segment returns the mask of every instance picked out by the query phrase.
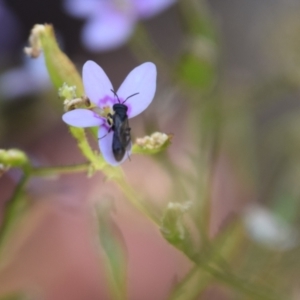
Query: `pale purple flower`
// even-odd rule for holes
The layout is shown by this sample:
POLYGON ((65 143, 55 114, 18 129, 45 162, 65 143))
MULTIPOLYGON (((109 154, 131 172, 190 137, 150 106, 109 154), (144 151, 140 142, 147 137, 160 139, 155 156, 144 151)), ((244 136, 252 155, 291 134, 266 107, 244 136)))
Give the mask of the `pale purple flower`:
POLYGON ((83 67, 83 82, 86 95, 97 107, 92 109, 76 109, 68 112, 63 115, 63 121, 72 126, 79 127, 88 127, 99 126, 98 134, 100 150, 105 160, 110 164, 116 166, 123 162, 129 157, 131 149, 131 142, 127 148, 124 156, 119 162, 115 158, 112 149, 112 142, 114 132, 108 120, 108 114, 114 114, 113 105, 120 102, 127 106, 127 115, 129 119, 134 117, 146 109, 152 101, 156 90, 156 68, 154 64, 150 62, 144 63, 134 69, 129 73, 120 87, 116 92, 118 98, 113 94, 114 89, 109 79, 101 67, 92 61, 87 61, 83 67))
POLYGON ((124 44, 133 33, 136 22, 140 19, 144 19, 149 18, 157 14, 171 6, 177 0, 66 0, 64 1, 66 11, 72 15, 77 17, 86 18, 87 21, 83 29, 82 36, 83 42, 87 48, 93 51, 103 51, 116 48, 124 44))
POLYGON ((23 59, 23 65, 9 70, 0 75, 0 94, 3 98, 7 100, 38 93, 51 88, 51 84, 48 72, 45 63, 43 54, 38 57, 39 58, 33 59, 26 56, 23 59))
POLYGON ((11 50, 17 45, 18 41, 20 38, 20 31, 19 24, 17 19, 13 13, 5 4, 3 0, 0 0, 0 26, 1 30, 0 37, 0 61, 5 61, 5 60, 10 53, 11 55, 11 50))

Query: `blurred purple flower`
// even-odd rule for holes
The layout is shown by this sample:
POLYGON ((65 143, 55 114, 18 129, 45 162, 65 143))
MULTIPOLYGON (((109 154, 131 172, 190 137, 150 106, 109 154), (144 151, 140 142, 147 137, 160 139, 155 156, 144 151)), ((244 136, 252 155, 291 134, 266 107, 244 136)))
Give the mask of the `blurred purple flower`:
POLYGON ((20 97, 38 93, 50 88, 51 84, 48 73, 45 63, 43 55, 40 55, 38 58, 34 59, 25 56, 24 61, 22 66, 10 69, 0 75, 0 95, 5 99, 12 99, 20 97))
POLYGON ((152 101, 156 90, 156 68, 154 64, 150 62, 146 62, 132 70, 127 76, 117 92, 118 99, 113 92, 113 87, 109 79, 101 67, 92 61, 87 61, 83 67, 83 82, 86 95, 96 106, 93 110, 83 109, 76 109, 68 112, 63 115, 63 121, 72 126, 79 127, 88 127, 99 126, 98 134, 99 142, 99 147, 105 160, 110 164, 115 166, 125 161, 129 156, 131 149, 131 142, 127 147, 125 155, 121 161, 116 160, 112 151, 113 131, 108 121, 108 114, 114 114, 113 105, 126 100, 127 114, 129 119, 134 117, 146 109, 152 101), (128 97, 133 95, 135 97, 128 97))
POLYGON ((2 0, 0 0, 0 26, 1 30, 0 37, 0 54, 1 56, 10 54, 12 48, 16 45, 16 41, 20 38, 19 29, 19 25, 17 20, 11 11, 7 8, 2 0))
POLYGON ((132 34, 136 23, 140 19, 144 19, 149 18, 159 13, 177 1, 175 0, 66 0, 64 2, 66 11, 72 15, 77 17, 86 18, 87 22, 83 28, 82 39, 87 48, 93 51, 103 51, 113 49, 118 47, 125 43, 132 34))

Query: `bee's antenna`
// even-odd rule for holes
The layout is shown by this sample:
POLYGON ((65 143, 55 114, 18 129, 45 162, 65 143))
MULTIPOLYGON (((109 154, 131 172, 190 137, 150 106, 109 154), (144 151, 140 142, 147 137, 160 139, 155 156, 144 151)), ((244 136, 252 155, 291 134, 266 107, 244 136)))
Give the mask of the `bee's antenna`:
POLYGON ((139 94, 140 93, 136 93, 134 94, 133 94, 126 98, 122 103, 123 104, 130 98, 134 96, 139 94))
MULTIPOLYGON (((119 103, 121 103, 119 98, 116 92, 112 89, 111 90, 115 96, 116 96, 119 103)), ((123 103, 124 103, 124 102, 123 101, 123 103)))

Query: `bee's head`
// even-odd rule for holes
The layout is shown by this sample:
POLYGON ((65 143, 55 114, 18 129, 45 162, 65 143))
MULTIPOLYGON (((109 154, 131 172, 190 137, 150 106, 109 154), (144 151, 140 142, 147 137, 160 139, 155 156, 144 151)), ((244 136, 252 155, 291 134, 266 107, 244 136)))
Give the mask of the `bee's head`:
POLYGON ((121 103, 117 103, 113 105, 113 109, 115 112, 119 111, 117 112, 122 112, 127 113, 128 107, 125 105, 121 103))
POLYGON ((116 98, 117 98, 118 102, 118 104, 125 106, 124 103, 130 98, 139 94, 140 93, 135 93, 129 96, 122 102, 121 101, 118 96, 116 92, 112 89, 111 90, 116 98))

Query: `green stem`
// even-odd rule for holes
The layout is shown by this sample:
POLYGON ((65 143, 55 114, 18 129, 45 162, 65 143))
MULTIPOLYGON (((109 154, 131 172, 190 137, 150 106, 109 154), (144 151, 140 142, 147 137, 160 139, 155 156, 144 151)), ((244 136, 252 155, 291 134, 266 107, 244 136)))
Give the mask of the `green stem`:
POLYGON ((251 299, 268 300, 276 300, 282 299, 280 295, 276 294, 271 290, 270 290, 265 287, 256 284, 251 282, 247 282, 247 280, 243 278, 242 279, 238 277, 229 270, 225 270, 225 269, 218 266, 213 266, 209 264, 210 259, 206 256, 201 257, 200 255, 198 256, 191 255, 186 252, 183 253, 201 269, 205 271, 211 275, 217 280, 222 283, 230 287, 235 286, 236 290, 251 297, 251 299))
POLYGON ((22 199, 22 195, 25 187, 30 177, 31 176, 27 173, 23 175, 23 176, 17 185, 15 189, 14 193, 9 201, 7 202, 1 227, 0 228, 0 250, 3 246, 3 244, 7 235, 7 233, 10 229, 15 220, 15 217, 20 207, 20 202, 22 199))
POLYGON ((201 269, 196 266, 194 266, 187 275, 176 287, 172 292, 169 297, 168 300, 185 300, 200 299, 199 296, 206 288, 213 279, 213 278, 209 273, 204 270, 201 269))
MULTIPOLYGON (((188 249, 179 249, 183 253, 200 268, 205 271, 211 275, 216 279, 221 282, 229 286, 233 286, 242 293, 249 295, 253 297, 253 299, 270 300, 279 299, 279 297, 274 295, 269 295, 270 291, 266 291, 263 287, 255 285, 251 283, 245 282, 243 278, 242 280, 228 270, 224 270, 217 266, 213 266, 209 265, 209 259, 206 257, 200 259, 200 256, 195 256, 193 251, 188 251, 188 249)), ((119 168, 109 169, 108 173, 106 167, 103 171, 103 173, 109 176, 113 177, 114 181, 119 187, 130 202, 134 206, 152 221, 159 227, 161 226, 161 222, 159 216, 152 211, 148 209, 141 199, 137 196, 135 191, 125 180, 119 168)))
POLYGON ((2 248, 7 235, 16 219, 17 216, 22 207, 22 196, 25 188, 27 184, 31 177, 35 176, 48 176, 60 174, 88 171, 92 164, 87 163, 75 165, 54 167, 46 167, 32 168, 29 162, 22 166, 23 171, 23 175, 21 179, 17 185, 11 199, 8 200, 3 217, 3 220, 0 229, 0 249, 2 248))
POLYGON ((134 189, 127 183, 123 177, 120 178, 120 177, 115 180, 115 182, 130 202, 130 203, 140 211, 149 219, 160 228, 161 224, 160 217, 153 211, 148 208, 145 204, 143 200, 138 197, 134 189))
POLYGON ((82 153, 85 158, 92 163, 94 167, 98 170, 101 170, 107 165, 103 158, 95 153, 90 146, 86 137, 86 135, 84 129, 70 126, 69 128, 72 135, 77 141, 78 146, 82 153))
POLYGON ((91 164, 89 163, 82 163, 84 164, 70 165, 64 166, 50 167, 46 167, 32 168, 31 175, 32 176, 36 177, 41 176, 49 176, 61 174, 74 173, 88 171, 91 166, 91 164))

